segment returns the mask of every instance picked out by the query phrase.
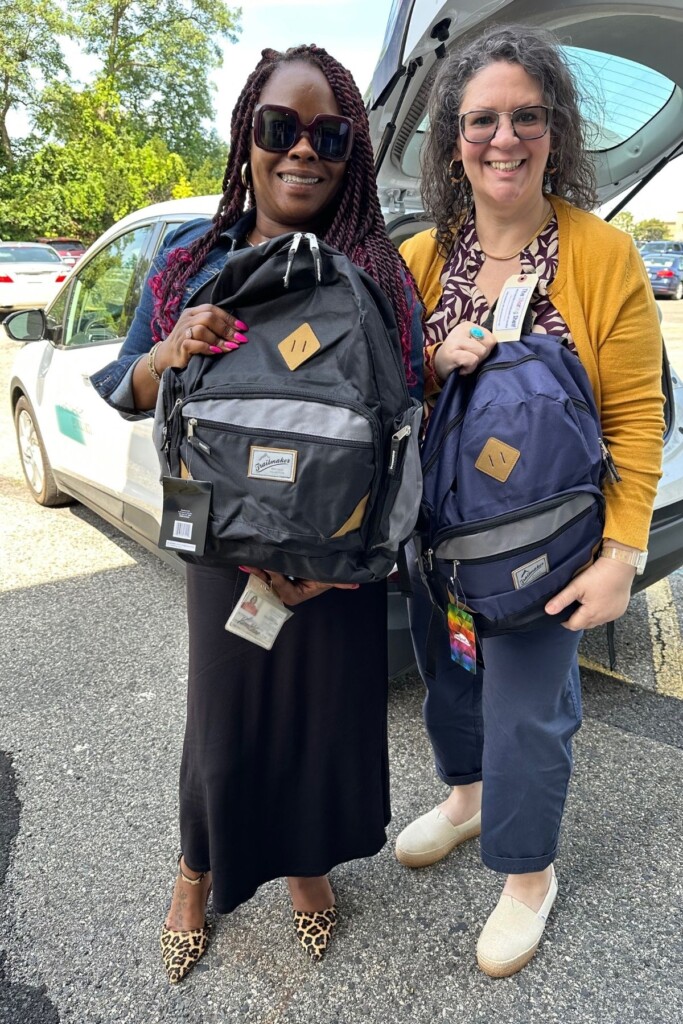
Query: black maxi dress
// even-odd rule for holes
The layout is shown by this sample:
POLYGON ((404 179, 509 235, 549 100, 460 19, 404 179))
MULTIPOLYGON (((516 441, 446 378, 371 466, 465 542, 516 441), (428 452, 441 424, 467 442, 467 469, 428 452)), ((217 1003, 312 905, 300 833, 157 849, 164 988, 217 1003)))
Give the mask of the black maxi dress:
POLYGON ((238 569, 187 564, 187 597, 190 643, 187 719, 180 778, 180 815, 181 847, 187 866, 194 871, 212 871, 214 908, 226 914, 251 897, 262 883, 281 876, 321 876, 339 863, 377 853, 386 841, 385 828, 390 819, 387 737, 386 583, 367 584, 354 591, 331 590, 292 609, 293 617, 284 625, 270 652, 224 630, 224 625, 248 577, 238 569))

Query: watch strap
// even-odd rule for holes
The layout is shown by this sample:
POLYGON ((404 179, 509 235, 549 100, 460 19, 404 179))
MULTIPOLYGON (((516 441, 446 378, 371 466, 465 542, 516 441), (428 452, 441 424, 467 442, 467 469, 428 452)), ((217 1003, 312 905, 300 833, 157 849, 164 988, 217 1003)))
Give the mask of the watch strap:
POLYGON ((600 554, 604 557, 619 561, 635 568, 637 575, 641 575, 645 568, 648 552, 646 551, 627 550, 610 545, 603 545, 600 554))

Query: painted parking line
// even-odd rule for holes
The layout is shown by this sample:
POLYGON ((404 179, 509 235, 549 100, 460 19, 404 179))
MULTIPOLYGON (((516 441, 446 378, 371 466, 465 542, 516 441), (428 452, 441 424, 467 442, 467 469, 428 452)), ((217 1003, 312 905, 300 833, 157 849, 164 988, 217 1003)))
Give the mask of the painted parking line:
POLYGON ((648 610, 648 619, 657 692, 683 700, 683 646, 673 594, 668 579, 663 579, 649 587, 645 592, 648 610))
POLYGON ((627 676, 615 670, 613 670, 607 665, 589 658, 579 653, 579 666, 587 670, 612 678, 621 682, 631 683, 634 681, 627 676))

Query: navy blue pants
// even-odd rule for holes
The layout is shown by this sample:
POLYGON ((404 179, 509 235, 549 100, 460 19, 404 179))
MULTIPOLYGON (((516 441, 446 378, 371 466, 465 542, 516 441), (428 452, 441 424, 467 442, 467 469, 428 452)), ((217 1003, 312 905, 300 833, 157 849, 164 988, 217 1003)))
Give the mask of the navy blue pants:
POLYGON ((571 739, 581 725, 581 703, 577 651, 581 635, 553 622, 534 630, 484 639, 482 643, 485 670, 472 674, 451 660, 447 629, 439 610, 435 610, 419 578, 413 578, 413 597, 409 603, 411 627, 419 670, 427 689, 423 714, 434 753, 437 772, 443 781, 453 786, 483 780, 481 856, 485 865, 497 871, 516 874, 543 870, 554 861, 572 764, 571 739), (433 614, 436 643, 433 673, 427 672, 426 643, 433 614))

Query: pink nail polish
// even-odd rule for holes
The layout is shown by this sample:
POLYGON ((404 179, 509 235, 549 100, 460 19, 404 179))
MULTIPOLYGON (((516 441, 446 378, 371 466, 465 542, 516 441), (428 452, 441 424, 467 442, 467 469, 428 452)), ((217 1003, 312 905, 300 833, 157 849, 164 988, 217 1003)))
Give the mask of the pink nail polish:
POLYGON ((225 342, 224 346, 226 350, 232 351, 236 350, 240 347, 239 344, 234 343, 230 342, 225 342))
POLYGON ((236 332, 234 332, 233 336, 235 340, 241 343, 245 343, 249 340, 243 334, 236 332))
POLYGON ((222 349, 216 346, 209 346, 210 351, 215 354, 222 354, 222 349))
POLYGON ((248 326, 246 324, 239 320, 235 320, 234 322, 236 327, 240 330, 248 330, 248 326))

